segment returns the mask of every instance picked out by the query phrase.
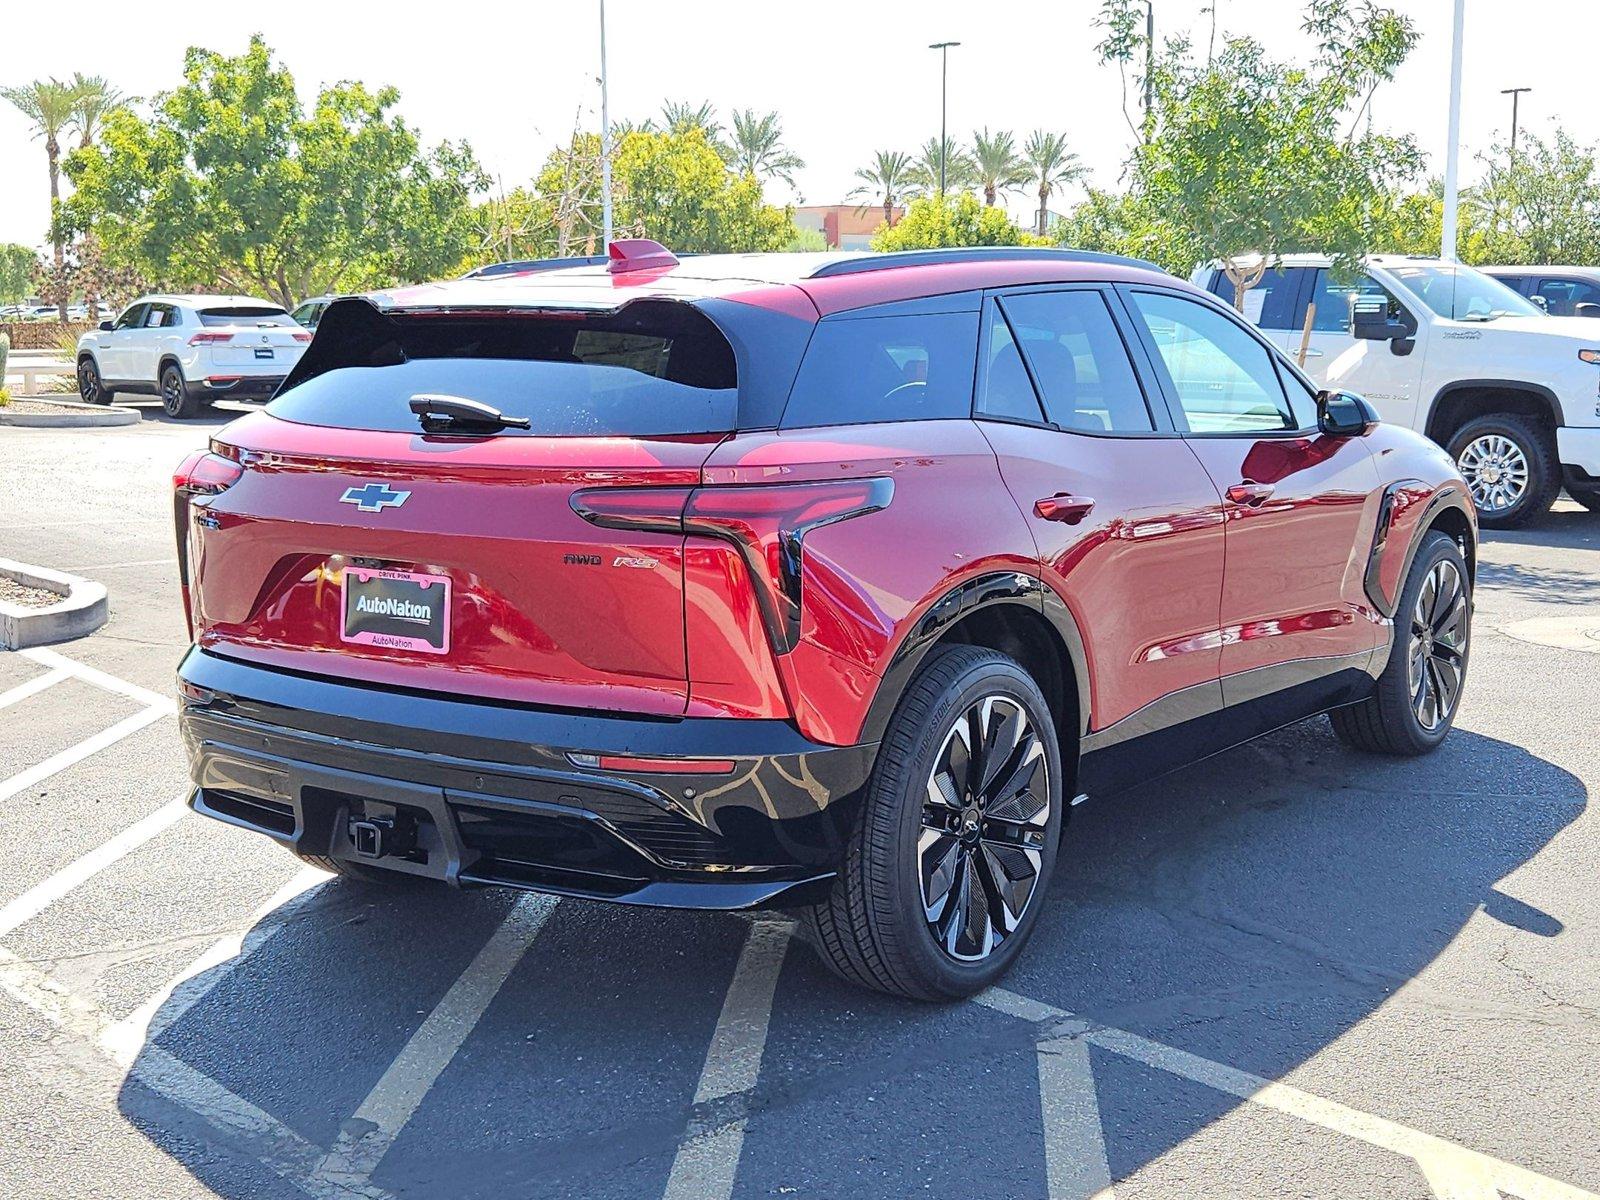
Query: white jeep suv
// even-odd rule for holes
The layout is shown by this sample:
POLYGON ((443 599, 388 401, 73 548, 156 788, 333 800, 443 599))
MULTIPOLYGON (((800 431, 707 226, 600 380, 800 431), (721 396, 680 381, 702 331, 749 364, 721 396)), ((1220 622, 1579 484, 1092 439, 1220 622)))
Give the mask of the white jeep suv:
MULTIPOLYGON (((1505 528, 1519 526, 1546 513, 1563 486, 1585 507, 1600 512, 1600 323, 1578 317, 1551 317, 1521 295, 1478 270, 1442 260, 1399 256, 1370 256, 1358 277, 1341 280, 1324 256, 1288 255, 1245 295, 1244 313, 1293 357, 1298 355, 1310 306, 1315 303, 1304 366, 1319 385, 1362 393, 1386 421, 1418 429, 1448 449, 1468 483, 1483 526, 1505 528)), ((1232 304, 1235 290, 1219 264, 1199 267, 1192 280, 1232 304)))
POLYGON ((77 349, 77 376, 81 397, 89 403, 108 403, 117 391, 158 395, 167 414, 176 418, 193 417, 218 398, 266 399, 272 395, 312 338, 282 307, 254 298, 237 296, 151 295, 133 302, 115 319, 80 337, 77 349))

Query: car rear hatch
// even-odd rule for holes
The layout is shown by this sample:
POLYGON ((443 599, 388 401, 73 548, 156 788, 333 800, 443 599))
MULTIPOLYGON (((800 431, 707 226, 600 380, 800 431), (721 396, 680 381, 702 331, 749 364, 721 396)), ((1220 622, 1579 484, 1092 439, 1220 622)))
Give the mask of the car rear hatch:
POLYGON ((192 621, 199 646, 225 656, 342 679, 563 707, 678 716, 687 706, 683 533, 601 527, 574 511, 573 494, 601 486, 688 490, 699 482, 701 466, 737 417, 733 351, 709 319, 685 302, 640 300, 611 312, 383 313, 362 301, 339 301, 325 315, 314 347, 271 405, 224 430, 204 471, 222 486, 178 484, 192 621), (474 402, 528 422, 527 428, 461 418, 474 402))
POLYGON ((191 342, 201 348, 215 371, 246 375, 284 375, 296 363, 310 340, 310 335, 296 324, 286 312, 269 306, 253 305, 218 305, 200 309, 198 313, 202 328, 191 337, 191 342))

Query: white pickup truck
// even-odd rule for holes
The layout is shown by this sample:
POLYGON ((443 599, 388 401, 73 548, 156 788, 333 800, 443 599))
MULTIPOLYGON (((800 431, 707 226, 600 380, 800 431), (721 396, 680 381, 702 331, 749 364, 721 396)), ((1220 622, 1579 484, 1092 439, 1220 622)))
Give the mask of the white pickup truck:
MULTIPOLYGON (((1420 430, 1448 449, 1468 483, 1483 526, 1518 527, 1546 513, 1563 486, 1583 506, 1600 513, 1600 321, 1547 315, 1540 307, 1480 271, 1443 260, 1397 256, 1370 256, 1356 278, 1340 278, 1326 257, 1288 254, 1245 295, 1244 313, 1292 357, 1299 355, 1310 305, 1315 304, 1304 367, 1319 385, 1362 393, 1386 421, 1420 430)), ((1192 282, 1233 304, 1234 286, 1217 263, 1197 268, 1192 282)))

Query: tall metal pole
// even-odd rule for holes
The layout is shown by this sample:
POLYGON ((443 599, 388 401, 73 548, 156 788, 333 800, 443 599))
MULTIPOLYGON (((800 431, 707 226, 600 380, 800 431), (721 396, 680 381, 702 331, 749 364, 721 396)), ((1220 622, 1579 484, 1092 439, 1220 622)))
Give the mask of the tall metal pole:
POLYGON ((1458 171, 1459 162, 1460 121, 1464 20, 1465 0, 1455 0, 1447 148, 1444 187, 1441 257, 1448 261, 1456 261, 1458 244, 1457 225, 1459 201, 1458 171))
POLYGON ((947 126, 947 77, 948 49, 960 45, 960 42, 949 41, 940 43, 930 44, 929 48, 941 50, 941 118, 939 150, 939 196, 942 204, 946 189, 948 147, 947 126))
POLYGON ((606 47, 605 0, 599 0, 600 34, 600 74, 602 130, 602 214, 604 247, 608 247, 613 239, 611 140, 609 123, 608 84, 606 47))
POLYGON ((1518 137, 1519 117, 1519 104, 1520 94, 1534 90, 1530 87, 1516 87, 1502 90, 1501 95, 1512 95, 1512 115, 1510 149, 1511 155, 1515 155, 1518 137))
MULTIPOLYGON (((1144 90, 1144 114, 1147 125, 1153 108, 1153 73, 1154 31, 1153 0, 1147 0, 1147 21, 1146 30, 1147 48, 1144 90)), ((1213 0, 1213 6, 1219 1, 1213 0)))

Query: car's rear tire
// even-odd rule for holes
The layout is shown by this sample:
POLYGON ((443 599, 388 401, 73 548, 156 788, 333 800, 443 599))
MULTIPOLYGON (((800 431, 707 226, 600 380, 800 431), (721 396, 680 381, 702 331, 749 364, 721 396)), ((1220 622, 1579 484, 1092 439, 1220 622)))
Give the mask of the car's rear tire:
POLYGON ((1472 605, 1470 577, 1460 547, 1447 535, 1437 531, 1426 534, 1408 575, 1396 613, 1389 660, 1370 697, 1357 704, 1333 710, 1329 715, 1335 733, 1347 744, 1362 751, 1411 757, 1431 752, 1445 739, 1456 717, 1468 667, 1472 605))
POLYGON ((830 896, 806 912, 807 934, 826 964, 844 979, 892 994, 925 1001, 971 996, 1004 975, 1032 932, 1052 874, 1063 816, 1060 750, 1051 711, 1034 679, 1013 660, 991 649, 959 645, 935 653, 902 697, 881 743, 858 824, 830 896))
POLYGON ((101 405, 109 404, 112 398, 112 393, 106 389, 98 371, 98 367, 92 356, 86 355, 79 359, 77 369, 77 379, 80 397, 85 403, 101 405))
POLYGON ((190 394, 181 370, 175 363, 169 363, 162 369, 160 381, 160 395, 163 408, 167 415, 176 419, 188 419, 197 415, 202 407, 199 397, 190 394))
POLYGON ((1554 439, 1543 425, 1527 415, 1511 413, 1482 416, 1467 423, 1451 438, 1447 450, 1466 480, 1482 527, 1508 529, 1520 527, 1546 514, 1561 490, 1561 471, 1554 439))
POLYGON ((292 852, 302 862, 345 878, 367 884, 386 886, 410 886, 435 883, 432 879, 400 871, 388 870, 333 857, 292 852))

